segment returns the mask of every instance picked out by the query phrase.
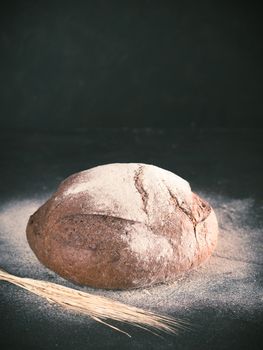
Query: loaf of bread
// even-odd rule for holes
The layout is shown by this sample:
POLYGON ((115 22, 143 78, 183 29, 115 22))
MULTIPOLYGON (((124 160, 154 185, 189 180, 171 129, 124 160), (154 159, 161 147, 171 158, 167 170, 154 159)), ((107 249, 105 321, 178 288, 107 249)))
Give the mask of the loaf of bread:
POLYGON ((113 163, 95 167, 72 175, 62 182, 57 190, 48 201, 44 204, 30 217, 27 227, 27 238, 30 246, 39 260, 46 266, 63 277, 78 284, 108 289, 123 289, 143 287, 175 280, 180 274, 198 265, 210 256, 216 244, 218 229, 215 213, 208 203, 192 192, 188 182, 171 172, 152 165, 137 163, 113 163))

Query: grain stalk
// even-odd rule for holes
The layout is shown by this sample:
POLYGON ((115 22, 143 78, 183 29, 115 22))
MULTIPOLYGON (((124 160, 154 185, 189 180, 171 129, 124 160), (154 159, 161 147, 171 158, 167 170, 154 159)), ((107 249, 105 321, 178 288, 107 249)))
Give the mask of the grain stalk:
POLYGON ((174 334, 178 333, 178 329, 186 329, 187 325, 185 322, 177 320, 171 317, 159 314, 139 308, 125 304, 109 298, 95 295, 70 288, 50 282, 28 278, 18 277, 0 269, 0 280, 7 281, 31 292, 47 300, 52 303, 55 303, 69 310, 87 315, 96 321, 106 325, 113 329, 123 333, 130 337, 130 334, 111 324, 105 321, 112 320, 117 321, 136 326, 149 331, 156 335, 160 335, 156 331, 174 334))

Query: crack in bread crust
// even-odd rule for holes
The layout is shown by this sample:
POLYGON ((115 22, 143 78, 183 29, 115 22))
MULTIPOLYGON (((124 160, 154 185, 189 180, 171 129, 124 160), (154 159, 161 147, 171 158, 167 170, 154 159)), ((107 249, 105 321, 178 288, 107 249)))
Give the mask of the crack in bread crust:
MULTIPOLYGON (((164 183, 167 190, 171 198, 175 204, 177 208, 185 214, 190 220, 193 224, 194 228, 194 231, 196 231, 196 225, 200 223, 207 219, 211 211, 211 207, 204 201, 202 201, 202 209, 203 211, 205 207, 206 209, 206 214, 208 215, 204 215, 199 221, 193 214, 192 211, 189 211, 180 205, 177 198, 172 192, 168 186, 164 183)), ((195 195, 193 196, 195 196, 194 198, 197 196, 195 195)), ((200 207, 200 204, 199 205, 200 207)))
POLYGON ((135 171, 134 180, 134 184, 141 197, 143 206, 142 207, 142 208, 146 215, 149 222, 149 217, 147 208, 148 200, 149 195, 148 194, 146 190, 144 189, 142 180, 143 178, 143 167, 141 164, 138 169, 135 171))
POLYGON ((169 194, 171 199, 173 200, 173 202, 179 210, 185 214, 190 220, 193 224, 194 228, 194 231, 197 223, 196 219, 191 214, 191 213, 181 206, 180 205, 176 196, 174 196, 172 192, 168 186, 163 182, 164 183, 167 190, 169 194))
MULTIPOLYGON (((209 215, 211 212, 211 207, 204 201, 203 200, 202 203, 199 198, 197 199, 201 202, 200 203, 198 201, 198 206, 203 208, 202 209, 202 210, 206 209, 204 212, 207 214, 205 215, 198 220, 193 214, 191 211, 188 211, 180 205, 177 198, 172 192, 168 186, 166 185, 164 181, 163 182, 164 184, 170 196, 170 197, 173 201, 173 202, 180 211, 185 214, 192 223, 193 225, 194 236, 198 247, 198 250, 200 246, 196 229, 198 224, 206 220, 209 215)), ((196 199, 196 195, 194 193, 194 200, 196 199)))

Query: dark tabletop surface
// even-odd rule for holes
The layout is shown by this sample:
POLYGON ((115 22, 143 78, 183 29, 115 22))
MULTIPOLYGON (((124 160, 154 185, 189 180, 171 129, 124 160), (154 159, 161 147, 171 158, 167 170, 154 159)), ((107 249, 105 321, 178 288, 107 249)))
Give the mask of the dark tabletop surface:
MULTIPOLYGON (((175 336, 166 336, 162 339, 131 326, 123 326, 133 337, 128 337, 78 315, 74 315, 52 306, 36 297, 29 298, 27 292, 5 282, 0 282, 0 321, 1 325, 0 348, 7 349, 142 349, 263 349, 263 299, 262 248, 263 242, 262 223, 263 195, 262 174, 262 144, 263 132, 259 130, 212 130, 132 129, 96 129, 72 133, 26 131, 22 132, 11 131, 1 134, 0 229, 0 266, 17 275, 44 279, 72 286, 43 267, 39 274, 35 263, 28 261, 21 248, 25 242, 20 243, 15 241, 17 225, 25 223, 31 207, 36 206, 53 191, 63 179, 73 173, 101 164, 117 162, 137 162, 153 164, 173 172, 189 181, 193 190, 204 195, 213 205, 218 216, 220 229, 219 246, 207 266, 202 269, 207 272, 204 285, 193 286, 194 295, 189 293, 190 286, 202 278, 202 272, 191 273, 173 289, 174 304, 169 300, 173 308, 166 309, 164 304, 159 310, 158 305, 134 303, 141 306, 185 318, 194 325, 193 329, 175 336), (213 287, 207 276, 211 276, 213 287), (193 303, 189 304, 189 298, 193 298, 193 303), (16 254, 15 247, 20 249, 16 254)), ((159 287, 160 293, 166 289, 159 287)), ((93 291, 100 294, 104 291, 93 291)))

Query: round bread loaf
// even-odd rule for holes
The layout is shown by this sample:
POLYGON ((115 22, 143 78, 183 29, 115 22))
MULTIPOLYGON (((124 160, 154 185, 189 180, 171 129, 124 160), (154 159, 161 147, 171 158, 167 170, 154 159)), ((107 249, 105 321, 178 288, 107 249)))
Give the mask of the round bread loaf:
POLYGON ((38 258, 43 264, 63 277, 78 284, 109 289, 122 289, 142 287, 174 280, 181 273, 199 264, 209 257, 216 245, 218 229, 216 216, 209 204, 192 192, 188 182, 171 172, 152 165, 137 163, 116 163, 98 166, 72 175, 62 182, 51 198, 30 217, 27 227, 27 238, 30 246, 38 258))

